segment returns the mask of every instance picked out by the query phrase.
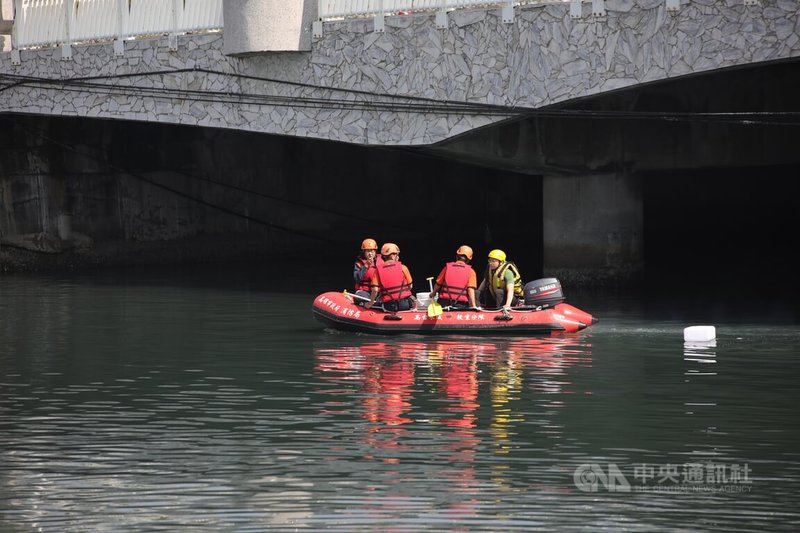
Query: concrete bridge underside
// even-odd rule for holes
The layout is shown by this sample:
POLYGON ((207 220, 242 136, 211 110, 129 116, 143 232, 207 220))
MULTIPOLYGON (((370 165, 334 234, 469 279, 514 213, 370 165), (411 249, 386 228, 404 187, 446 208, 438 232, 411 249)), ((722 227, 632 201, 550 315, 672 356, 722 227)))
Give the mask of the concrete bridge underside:
MULTIPOLYGON (((116 57, 110 44, 73 46, 72 61, 60 61, 59 50, 22 51, 18 66, 7 53, 2 56, 3 95, 0 112, 177 124, 340 141, 358 145, 389 146, 490 168, 493 175, 526 175, 541 182, 536 219, 528 222, 533 244, 543 249, 542 272, 576 279, 604 272, 611 277, 635 274, 643 262, 644 176, 656 171, 753 166, 758 167, 797 165, 797 126, 783 116, 698 118, 700 112, 781 112, 796 109, 789 88, 797 86, 796 59, 800 55, 799 6, 791 1, 748 6, 713 0, 689 3, 673 14, 659 1, 632 2, 608 1, 604 20, 571 19, 565 4, 518 9, 513 25, 502 24, 498 11, 479 10, 453 14, 447 30, 437 30, 430 15, 387 18, 385 33, 373 33, 370 21, 348 21, 326 24, 323 37, 312 42, 308 51, 227 54, 223 35, 185 36, 173 52, 164 40, 127 42, 124 56, 116 57), (659 117, 643 117, 642 112, 659 113, 659 117)), ((69 196, 70 173, 44 155, 32 165, 55 174, 51 195, 69 196)), ((285 189, 295 177, 285 173, 270 188, 285 189)), ((180 228, 165 234, 155 231, 149 238, 181 236, 180 228)), ((6 180, 13 168, 24 169, 6 162, 0 167, 6 180)), ((14 207, 13 187, 8 186, 5 205, 14 207)), ((401 187, 400 196, 412 199, 420 195, 401 187)), ((373 180, 382 170, 373 167, 363 179, 373 180)), ((305 191, 312 200, 323 200, 323 194, 305 191)), ((183 232, 198 231, 192 223, 183 232)), ((9 222, 3 233, 14 231, 9 222)))
MULTIPOLYGON (((502 23, 499 10, 478 9, 452 12, 447 29, 437 29, 431 14, 389 17, 383 33, 374 32, 372 19, 325 23, 323 36, 314 40, 304 52, 301 38, 309 32, 312 0, 305 0, 303 13, 293 22, 299 44, 290 53, 284 43, 261 43, 262 29, 251 21, 252 12, 225 6, 226 34, 182 36, 175 51, 169 48, 168 39, 126 41, 124 55, 116 55, 112 43, 71 46, 71 59, 63 60, 61 48, 19 51, 19 65, 9 53, 0 54, 0 67, 4 88, 0 111, 62 116, 81 116, 226 128, 371 145, 419 146, 435 144, 485 126, 520 119, 545 108, 640 85, 723 69, 800 58, 800 4, 784 0, 751 6, 720 0, 691 1, 672 14, 662 0, 608 0, 605 17, 571 19, 567 3, 528 5, 518 8, 512 24, 502 23)), ((253 0, 246 5, 272 6, 261 15, 289 10, 281 0, 253 0)))

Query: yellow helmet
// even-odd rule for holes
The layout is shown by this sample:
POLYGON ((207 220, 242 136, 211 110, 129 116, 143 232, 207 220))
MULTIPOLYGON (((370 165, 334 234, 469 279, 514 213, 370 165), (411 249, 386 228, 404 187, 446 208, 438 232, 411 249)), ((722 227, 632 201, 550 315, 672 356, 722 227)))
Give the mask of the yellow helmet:
POLYGON ((394 253, 400 253, 400 249, 399 248, 396 244, 392 243, 386 243, 382 246, 381 251, 381 255, 388 255, 394 253))
POLYGON ((495 259, 503 263, 506 259, 506 253, 499 249, 495 249, 491 251, 490 251, 488 255, 489 258, 495 259))
POLYGON ((462 255, 467 257, 467 259, 471 261, 473 257, 473 252, 472 248, 466 245, 462 245, 456 250, 456 254, 458 255, 462 255))
POLYGON ((374 239, 369 238, 365 239, 364 239, 361 245, 361 249, 364 250, 377 250, 378 248, 377 243, 374 239))

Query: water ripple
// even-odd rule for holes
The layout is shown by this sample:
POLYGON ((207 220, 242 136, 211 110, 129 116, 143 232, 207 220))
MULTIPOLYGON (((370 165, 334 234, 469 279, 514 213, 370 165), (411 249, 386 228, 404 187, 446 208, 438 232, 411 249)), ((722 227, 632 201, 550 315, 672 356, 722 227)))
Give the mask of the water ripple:
POLYGON ((384 338, 361 335, 330 335, 307 327, 308 300, 296 296, 163 286, 116 287, 42 281, 3 287, 0 343, 0 530, 7 531, 222 531, 306 530, 359 531, 778 531, 797 530, 800 471, 795 415, 798 330, 788 326, 720 326, 716 346, 684 346, 679 323, 613 315, 581 334, 540 338, 405 337, 384 338))

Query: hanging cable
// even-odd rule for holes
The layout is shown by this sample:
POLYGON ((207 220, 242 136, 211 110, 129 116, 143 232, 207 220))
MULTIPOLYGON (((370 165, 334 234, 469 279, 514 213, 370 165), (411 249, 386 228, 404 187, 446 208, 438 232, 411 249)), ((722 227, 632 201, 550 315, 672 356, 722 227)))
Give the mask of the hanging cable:
POLYGON ((642 120, 672 122, 706 122, 748 125, 800 126, 800 112, 777 112, 773 111, 733 112, 609 111, 554 108, 537 108, 497 105, 396 95, 330 87, 203 69, 176 69, 114 75, 60 79, 3 74, 0 92, 23 86, 46 89, 56 86, 67 92, 87 92, 96 94, 173 99, 202 103, 224 103, 242 105, 285 107, 296 109, 388 111, 400 113, 490 116, 501 118, 562 118, 604 120, 642 120), (134 84, 115 84, 111 81, 182 74, 187 73, 221 76, 229 78, 332 93, 343 93, 350 98, 270 94, 157 87, 145 87, 134 84))

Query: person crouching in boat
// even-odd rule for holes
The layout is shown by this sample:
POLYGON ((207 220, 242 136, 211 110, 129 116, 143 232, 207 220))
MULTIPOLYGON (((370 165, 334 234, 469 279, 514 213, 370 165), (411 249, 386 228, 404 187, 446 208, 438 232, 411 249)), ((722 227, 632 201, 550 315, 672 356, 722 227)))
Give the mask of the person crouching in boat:
POLYGON ((477 285, 475 272, 469 264, 473 256, 473 251, 470 246, 462 245, 456 251, 456 260, 447 263, 437 277, 430 296, 432 300, 438 292, 438 303, 444 307, 449 307, 459 309, 476 308, 475 292, 477 285))
POLYGON ((355 286, 355 294, 363 298, 354 300, 355 305, 364 305, 370 295, 371 287, 371 280, 374 275, 377 264, 376 260, 383 262, 375 256, 377 256, 377 243, 374 239, 368 238, 362 241, 360 254, 357 257, 354 264, 353 275, 355 286))
POLYGON ((371 280, 371 287, 370 300, 366 307, 371 307, 379 297, 385 310, 394 312, 412 309, 415 305, 415 300, 412 291, 412 278, 408 268, 399 261, 400 248, 395 243, 385 243, 381 249, 382 262, 376 265, 375 272, 371 280))
POLYGON ((518 305, 524 298, 523 284, 519 270, 514 263, 506 260, 506 254, 501 250, 495 249, 489 252, 486 274, 478 289, 478 293, 488 307, 499 308, 507 312, 513 305, 518 305))

